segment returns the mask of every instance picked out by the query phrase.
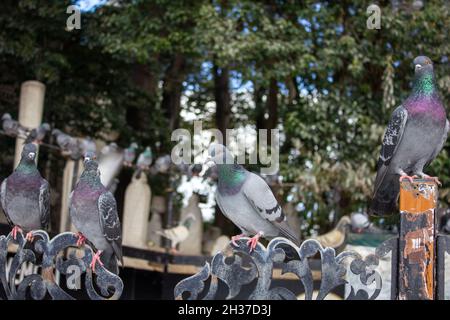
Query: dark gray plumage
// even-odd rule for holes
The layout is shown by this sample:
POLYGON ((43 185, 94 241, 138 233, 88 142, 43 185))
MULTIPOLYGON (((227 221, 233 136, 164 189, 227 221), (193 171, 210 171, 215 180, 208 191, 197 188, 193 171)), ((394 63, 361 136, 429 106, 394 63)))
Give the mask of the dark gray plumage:
POLYGON ((25 137, 26 133, 27 130, 22 126, 21 126, 19 122, 13 119, 9 113, 4 113, 1 118, 2 122, 2 129, 5 133, 7 135, 13 137, 20 136, 25 137))
POLYGON ((31 143, 42 143, 46 135, 51 129, 49 124, 47 123, 42 123, 39 127, 31 130, 27 136, 25 140, 24 144, 31 143))
POLYGON ((122 235, 121 226, 118 215, 116 202, 113 195, 103 185, 100 180, 100 175, 98 171, 98 163, 94 160, 87 160, 85 163, 85 168, 78 182, 71 195, 69 210, 72 222, 81 234, 80 237, 85 238, 94 245, 97 250, 98 250, 91 264, 91 268, 95 270, 95 265, 101 255, 102 259, 107 269, 112 272, 118 274, 118 267, 117 260, 121 261, 123 266, 122 249, 122 235))
POLYGON ((82 156, 83 152, 83 151, 77 139, 65 133, 58 129, 54 129, 51 134, 55 137, 57 145, 62 149, 63 154, 70 156, 71 158, 76 160, 80 158, 82 156))
POLYGON ((226 216, 237 226, 241 229, 242 234, 232 238, 233 241, 243 236, 255 235, 249 242, 251 250, 255 247, 260 236, 269 239, 279 236, 285 237, 298 245, 300 244, 299 239, 287 224, 286 217, 267 183, 260 176, 248 171, 239 164, 234 163, 234 158, 230 151, 224 146, 220 144, 212 144, 209 148, 209 154, 210 158, 216 165, 218 169, 218 189, 216 195, 216 201, 222 212, 226 216))
MULTIPOLYGON (((12 174, 2 182, 0 189, 0 200, 2 208, 10 225, 14 226, 13 231, 13 236, 19 231, 24 231, 28 232, 34 230, 46 228, 48 226, 50 217, 50 188, 48 182, 42 178, 36 166, 35 160, 37 149, 34 144, 25 144, 21 155, 21 159, 18 166, 12 174)), ((30 241, 33 234, 28 234, 27 237, 30 241)))
MULTIPOLYGON (((372 202, 370 208, 370 213, 376 215, 386 215, 397 211, 397 201, 400 189, 399 180, 405 178, 411 181, 414 177, 431 178, 422 171, 438 154, 446 141, 449 129, 449 125, 442 102, 439 96, 435 83, 432 63, 429 58, 421 56, 414 59, 415 71, 415 78, 413 88, 411 93, 401 106, 394 110, 385 133, 377 166, 377 173, 372 202)), ((433 178, 438 182, 437 178, 433 178)))

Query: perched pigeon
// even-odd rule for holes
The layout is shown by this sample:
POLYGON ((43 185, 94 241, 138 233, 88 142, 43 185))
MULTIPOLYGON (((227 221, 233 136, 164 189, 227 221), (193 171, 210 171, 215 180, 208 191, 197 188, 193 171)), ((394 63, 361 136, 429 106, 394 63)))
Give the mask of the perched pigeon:
POLYGON ((83 153, 82 149, 80 147, 77 139, 72 137, 69 135, 64 133, 60 130, 59 129, 55 129, 52 131, 52 135, 55 136, 56 142, 58 146, 62 149, 63 153, 64 154, 68 155, 73 159, 77 159, 81 157, 83 153))
POLYGON ((128 167, 131 167, 136 157, 136 150, 138 147, 138 146, 134 141, 129 147, 124 150, 124 165, 128 167))
POLYGON ((2 128, 6 135, 13 137, 20 136, 25 136, 26 134, 26 129, 20 125, 18 121, 14 120, 9 113, 4 113, 1 119, 2 121, 2 128))
POLYGON ((31 130, 27 136, 27 137, 24 142, 24 144, 31 143, 36 143, 41 144, 47 134, 51 129, 49 124, 47 123, 42 123, 39 127, 31 130))
POLYGON ((432 61, 428 57, 420 56, 414 59, 415 71, 415 77, 412 91, 403 104, 394 110, 384 136, 377 168, 378 172, 376 177, 373 197, 369 213, 376 215, 388 215, 397 210, 397 201, 400 188, 399 181, 406 179, 412 182, 414 177, 431 178, 440 184, 438 177, 430 177, 423 172, 423 168, 427 166, 438 154, 446 141, 449 128, 449 123, 435 83, 432 61))
POLYGON ((171 166, 172 162, 170 155, 166 155, 158 157, 155 163, 156 172, 160 173, 164 173, 168 172, 171 166))
POLYGON ((14 226, 12 232, 15 239, 18 231, 20 232, 27 231, 26 239, 31 241, 33 237, 32 231, 48 227, 50 216, 50 188, 48 182, 42 178, 36 166, 35 160, 37 149, 34 144, 25 144, 21 155, 21 159, 18 166, 12 174, 2 182, 0 190, 0 200, 2 208, 10 225, 14 226))
POLYGON ((97 262, 103 265, 99 255, 101 255, 107 269, 115 274, 119 273, 117 259, 123 264, 122 253, 122 243, 121 225, 118 217, 116 201, 113 195, 101 183, 97 162, 87 157, 85 160, 85 167, 83 172, 71 195, 69 207, 70 216, 73 223, 79 232, 78 237, 78 245, 82 245, 87 240, 92 243, 97 251, 93 258, 90 266, 95 272, 95 267, 97 262))
POLYGON ((171 240, 172 251, 176 252, 176 246, 181 242, 187 239, 189 235, 189 231, 192 225, 196 220, 194 215, 188 214, 185 219, 180 222, 178 226, 169 229, 165 229, 161 231, 157 231, 157 233, 167 239, 171 240))
POLYGON ((344 246, 348 231, 351 223, 351 219, 347 216, 342 216, 334 228, 328 232, 314 237, 313 238, 320 242, 323 247, 330 247, 336 249, 340 249, 344 246))
POLYGON ((148 145, 143 152, 139 155, 137 162, 137 166, 138 170, 136 174, 136 177, 139 178, 142 171, 148 170, 149 169, 152 162, 153 157, 151 149, 148 145))
POLYGON ((244 236, 256 235, 247 242, 251 251, 255 248, 260 237, 262 237, 270 239, 279 236, 285 237, 298 245, 300 244, 299 239, 287 224, 286 217, 271 190, 265 181, 259 176, 248 171, 240 165, 234 162, 234 157, 228 149, 224 145, 214 143, 209 146, 209 159, 215 163, 218 169, 218 187, 216 195, 216 201, 222 212, 226 216, 237 226, 241 229, 242 234, 232 237, 232 242, 244 236))

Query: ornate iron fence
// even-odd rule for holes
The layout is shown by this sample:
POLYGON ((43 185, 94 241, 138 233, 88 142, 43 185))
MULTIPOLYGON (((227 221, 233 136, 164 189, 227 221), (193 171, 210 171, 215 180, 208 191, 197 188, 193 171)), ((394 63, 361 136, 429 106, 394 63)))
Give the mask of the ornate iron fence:
POLYGON ((0 279, 7 299, 14 300, 33 299, 37 300, 48 299, 62 300, 75 299, 74 295, 80 295, 79 291, 83 289, 88 298, 98 300, 108 299, 113 300, 120 298, 123 288, 123 283, 119 276, 113 274, 100 265, 96 265, 95 274, 89 266, 93 255, 92 249, 87 245, 80 248, 81 254, 77 254, 73 249, 77 247, 77 236, 73 233, 67 232, 59 234, 50 240, 49 236, 44 230, 34 231, 34 239, 32 243, 26 241, 22 233, 18 233, 14 240, 11 233, 7 236, 0 236, 0 279), (20 283, 16 283, 16 274, 27 262, 41 269, 40 273, 33 273, 24 277, 20 283), (55 279, 56 271, 66 279, 66 285, 64 289, 55 279), (7 264, 8 248, 18 247, 12 251, 13 257, 8 269, 7 264), (81 282, 84 277, 84 286, 81 282))

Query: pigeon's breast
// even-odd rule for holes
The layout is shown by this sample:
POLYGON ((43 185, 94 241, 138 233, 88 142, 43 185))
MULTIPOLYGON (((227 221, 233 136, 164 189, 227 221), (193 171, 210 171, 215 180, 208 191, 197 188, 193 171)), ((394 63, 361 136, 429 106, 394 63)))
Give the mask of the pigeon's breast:
POLYGON ((279 230, 259 214, 250 203, 246 197, 241 193, 229 196, 223 196, 218 193, 216 198, 223 213, 229 219, 245 233, 249 235, 253 235, 260 231, 264 232, 264 236, 270 238, 278 236, 279 230))

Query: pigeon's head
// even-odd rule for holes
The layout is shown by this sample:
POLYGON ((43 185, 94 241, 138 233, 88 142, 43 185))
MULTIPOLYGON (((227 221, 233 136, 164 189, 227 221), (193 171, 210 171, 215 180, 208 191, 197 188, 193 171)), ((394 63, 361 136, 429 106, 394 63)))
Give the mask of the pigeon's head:
POLYGON ((37 154, 37 146, 31 143, 27 143, 29 144, 25 144, 22 151, 22 159, 26 161, 27 162, 34 162, 37 154))
POLYGON ((41 127, 45 132, 49 132, 51 129, 50 125, 47 123, 43 123, 42 122, 41 127))
POLYGON ((96 160, 88 160, 84 162, 84 170, 80 178, 80 180, 85 180, 93 182, 97 181, 95 180, 100 177, 100 172, 98 168, 98 164, 96 160))
POLYGON ((89 151, 85 153, 84 158, 84 163, 87 164, 85 163, 92 160, 96 160, 97 158, 95 153, 91 151, 89 151))
POLYGON ((129 147, 129 149, 134 150, 135 150, 139 147, 138 146, 136 142, 133 142, 129 147))
POLYGON ((61 130, 57 129, 53 129, 52 131, 52 135, 57 136, 61 134, 62 133, 61 130))
POLYGON ((3 121, 7 120, 11 120, 12 118, 10 114, 8 113, 4 113, 1 119, 3 121))
POLYGON ((416 76, 417 75, 419 75, 430 72, 433 72, 433 63, 431 59, 425 56, 419 56, 415 58, 413 62, 416 76))
POLYGON ((228 150, 228 148, 221 144, 217 143, 214 143, 209 146, 208 151, 208 157, 205 163, 212 162, 216 164, 233 164, 234 162, 234 157, 232 153, 228 150))

